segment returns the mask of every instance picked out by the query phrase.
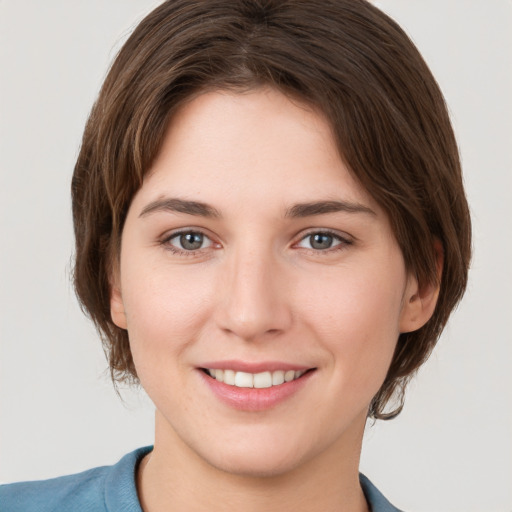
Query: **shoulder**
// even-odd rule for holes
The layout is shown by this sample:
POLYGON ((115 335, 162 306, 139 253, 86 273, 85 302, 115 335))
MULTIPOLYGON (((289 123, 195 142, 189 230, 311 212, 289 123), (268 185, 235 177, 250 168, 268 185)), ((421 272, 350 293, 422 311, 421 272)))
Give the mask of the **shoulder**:
POLYGON ((141 512, 135 485, 135 474, 138 463, 151 447, 137 450, 126 455, 116 465, 99 467, 76 474, 40 481, 14 483, 0 486, 0 512, 59 512, 65 510, 72 510, 76 512, 108 512, 118 510, 130 512, 141 512))
POLYGON ((360 483, 368 503, 372 512, 402 512, 391 504, 382 494, 372 483, 367 477, 360 473, 360 483))
POLYGON ((103 492, 105 476, 108 472, 108 466, 89 470, 82 473, 46 480, 27 482, 23 482, 0 486, 0 500, 2 512, 34 512, 38 511, 45 512, 65 510, 69 505, 69 509, 79 511, 83 510, 100 511, 105 512, 103 492))

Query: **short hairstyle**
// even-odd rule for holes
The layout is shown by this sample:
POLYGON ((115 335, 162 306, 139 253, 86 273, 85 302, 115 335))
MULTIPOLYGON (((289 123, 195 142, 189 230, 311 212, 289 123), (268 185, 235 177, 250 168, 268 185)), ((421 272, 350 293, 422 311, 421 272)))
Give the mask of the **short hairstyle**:
POLYGON ((113 380, 138 382, 126 331, 117 327, 111 319, 109 298, 112 268, 119 255, 123 226, 128 208, 159 150, 171 117, 182 104, 200 93, 215 90, 247 91, 267 85, 317 108, 330 124, 340 155, 350 171, 388 215, 407 268, 422 284, 440 284, 440 293, 432 318, 418 331, 401 334, 385 381, 370 405, 369 416, 378 419, 391 419, 402 410, 405 386, 417 369, 427 360, 450 314, 465 291, 471 250, 471 223, 463 186, 458 150, 442 93, 414 44, 393 20, 364 0, 168 0, 155 9, 137 26, 114 60, 87 122, 72 181, 73 219, 76 239, 74 285, 83 310, 92 318, 102 337, 113 380), (435 245, 442 245, 443 267, 439 283, 435 245))

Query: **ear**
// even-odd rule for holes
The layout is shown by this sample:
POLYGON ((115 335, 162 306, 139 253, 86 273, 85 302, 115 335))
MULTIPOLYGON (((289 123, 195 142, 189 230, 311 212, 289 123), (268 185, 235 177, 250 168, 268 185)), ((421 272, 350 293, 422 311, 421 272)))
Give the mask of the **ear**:
POLYGON ((114 271, 110 281, 110 305, 111 317, 114 324, 119 327, 123 329, 127 329, 127 324, 124 303, 122 298, 122 294, 119 282, 119 272, 115 270, 114 271))
POLYGON ((417 279, 414 275, 410 274, 408 278, 403 300, 403 304, 400 319, 400 332, 403 333, 415 331, 422 327, 433 315, 439 295, 443 264, 444 259, 442 246, 439 240, 435 240, 434 247, 436 253, 437 267, 437 278, 435 282, 424 283, 420 285, 417 279))

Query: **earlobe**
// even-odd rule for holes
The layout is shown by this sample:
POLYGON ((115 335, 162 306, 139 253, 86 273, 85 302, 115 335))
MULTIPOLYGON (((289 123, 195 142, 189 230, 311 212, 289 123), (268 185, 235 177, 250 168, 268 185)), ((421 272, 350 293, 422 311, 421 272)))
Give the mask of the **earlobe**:
POLYGON ((110 304, 111 318, 115 325, 123 329, 127 329, 126 315, 121 291, 117 284, 111 284, 110 299, 110 304))

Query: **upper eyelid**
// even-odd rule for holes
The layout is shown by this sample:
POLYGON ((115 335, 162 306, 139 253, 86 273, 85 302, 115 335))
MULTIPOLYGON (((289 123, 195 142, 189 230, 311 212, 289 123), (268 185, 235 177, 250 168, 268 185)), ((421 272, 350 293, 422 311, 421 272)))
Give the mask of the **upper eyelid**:
POLYGON ((165 233, 158 238, 158 245, 167 246, 167 250, 171 250, 171 246, 173 252, 189 256, 195 255, 216 246, 220 245, 218 241, 202 229, 198 228, 181 228, 172 230, 165 233), (208 247, 191 250, 182 249, 171 244, 170 241, 186 233, 195 233, 200 234, 210 241, 210 243, 208 247))
POLYGON ((162 241, 169 240, 177 236, 188 233, 197 233, 202 235, 208 238, 213 241, 213 237, 208 232, 201 228, 189 227, 184 228, 179 228, 172 230, 164 232, 160 237, 162 241))
POLYGON ((159 238, 158 245, 177 256, 184 257, 198 257, 202 254, 207 254, 207 251, 219 243, 201 229, 181 228, 168 232, 159 238), (189 250, 171 244, 170 241, 186 233, 195 233, 200 234, 210 241, 209 245, 207 247, 189 250))
POLYGON ((292 243, 291 248, 295 250, 302 251, 310 254, 323 255, 335 254, 342 250, 346 250, 349 246, 353 246, 356 240, 353 236, 343 232, 343 234, 338 231, 326 228, 313 228, 305 233, 304 232, 292 243), (307 247, 301 247, 300 244, 304 242, 306 239, 315 234, 327 234, 336 239, 337 243, 330 247, 325 249, 318 249, 307 247))
POLYGON ((320 233, 321 234, 328 234, 339 239, 343 241, 351 242, 355 240, 355 237, 345 232, 340 232, 340 231, 328 228, 309 228, 309 229, 300 233, 295 240, 300 241, 309 236, 320 233))

